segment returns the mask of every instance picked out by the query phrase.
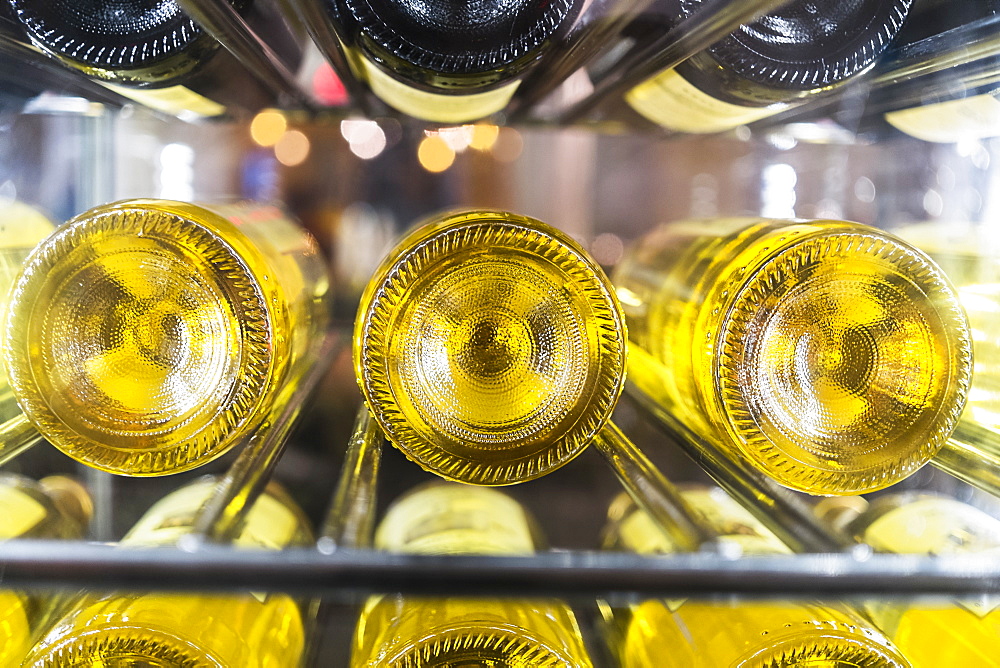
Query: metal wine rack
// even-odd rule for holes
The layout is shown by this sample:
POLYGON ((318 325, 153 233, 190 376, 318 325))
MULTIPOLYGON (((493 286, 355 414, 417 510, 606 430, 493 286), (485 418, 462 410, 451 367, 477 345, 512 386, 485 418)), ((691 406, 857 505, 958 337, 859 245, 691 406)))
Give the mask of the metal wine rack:
MULTIPOLYGON (((371 531, 383 505, 412 484, 429 478, 385 444, 354 388, 355 400, 331 408, 326 389, 355 387, 350 371, 350 323, 343 320, 317 346, 312 366, 300 369, 282 390, 281 409, 262 430, 209 470, 225 469, 215 494, 198 517, 195 531, 174 548, 135 549, 109 545, 146 502, 179 484, 187 475, 156 480, 128 480, 81 470, 94 493, 97 512, 88 542, 15 540, 0 543, 0 572, 6 587, 284 591, 350 606, 374 592, 479 595, 556 594, 584 607, 597 598, 635 595, 833 597, 945 595, 960 596, 1000 593, 1000 562, 975 556, 917 556, 878 554, 816 521, 808 501, 727 458, 629 385, 614 418, 639 445, 619 434, 608 447, 594 448, 547 479, 509 490, 539 515, 544 529, 593 527, 583 538, 552 537, 557 548, 526 557, 390 555, 371 548, 371 531), (798 553, 790 556, 748 556, 733 554, 698 535, 674 500, 675 492, 664 477, 704 478, 701 469, 751 510, 798 553), (275 552, 240 550, 227 546, 254 500, 282 465, 311 471, 307 489, 291 491, 310 496, 310 513, 320 527, 315 546, 275 552), (622 486, 693 549, 691 553, 651 557, 599 551, 599 529, 608 500, 622 486), (352 430, 346 417, 358 411, 352 430)), ((550 94, 601 56, 603 49, 646 4, 641 0, 589 3, 577 30, 547 56, 497 121, 556 133, 583 128, 596 132, 606 128, 600 111, 637 83, 663 68, 672 67, 750 20, 782 4, 780 0, 715 0, 651 44, 628 52, 594 76, 590 91, 553 105, 550 94)), ((986 19, 896 53, 837 94, 818 98, 758 124, 756 134, 772 147, 800 134, 782 132, 803 122, 827 117, 850 129, 861 99, 877 110, 888 98, 931 99, 951 85, 973 86, 995 71, 1000 57, 1000 16, 986 19)), ((178 0, 179 4, 278 95, 289 116, 314 125, 362 114, 423 128, 428 125, 401 118, 378 101, 352 73, 338 38, 315 19, 320 0, 282 0, 285 11, 307 20, 312 40, 325 51, 351 98, 347 107, 324 107, 224 0, 178 0)), ((72 196, 60 209, 75 213, 113 197, 114 166, 109 144, 113 121, 132 103, 54 64, 24 42, 0 37, 0 53, 55 76, 72 96, 31 103, 25 113, 50 114, 75 151, 72 196)), ((939 489, 997 511, 993 467, 966 469, 963 483, 938 470, 921 471, 908 485, 939 489)), ((30 473, 53 465, 52 448, 43 443, 24 455, 0 457, 30 473)), ((0 149, 15 142, 10 123, 0 126, 0 149)), ((655 142, 686 141, 642 127, 655 142)), ((1000 145, 982 142, 989 158, 1000 160, 1000 145)), ((832 153, 840 145, 826 136, 832 153)))

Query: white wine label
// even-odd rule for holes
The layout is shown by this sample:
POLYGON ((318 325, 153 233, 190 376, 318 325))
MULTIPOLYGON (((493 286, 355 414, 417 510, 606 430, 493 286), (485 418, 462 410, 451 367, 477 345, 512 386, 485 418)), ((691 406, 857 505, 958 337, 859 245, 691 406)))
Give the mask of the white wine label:
POLYGON ((3 519, 0 523, 0 541, 24 535, 45 518, 47 512, 44 506, 32 497, 12 487, 0 487, 0 515, 3 519))
POLYGON ((376 546, 389 551, 434 554, 531 554, 534 550, 534 541, 526 515, 518 503, 501 493, 486 489, 456 485, 437 485, 422 489, 398 501, 380 524, 375 539, 376 546))
POLYGON ((721 489, 717 488, 695 488, 682 491, 683 498, 692 512, 703 526, 709 527, 718 537, 719 542, 738 545, 743 554, 786 554, 792 551, 744 508, 721 489))
POLYGON ((952 499, 940 498, 931 498, 913 501, 888 512, 872 522, 863 535, 863 539, 877 551, 907 554, 928 554, 932 555, 987 552, 1000 553, 1000 521, 976 508, 952 499))
POLYGON ((990 94, 984 94, 962 99, 927 105, 885 114, 885 120, 895 128, 911 136, 925 141, 941 143, 957 142, 964 139, 979 139, 1000 136, 1000 100, 990 94))
POLYGON ((628 515, 617 528, 619 540, 624 547, 633 552, 640 554, 667 554, 679 551, 678 547, 671 539, 653 520, 646 512, 637 509, 628 515))
MULTIPOLYGON (((154 505, 129 532, 121 542, 125 545, 168 545, 176 543, 179 538, 190 531, 199 510, 215 489, 215 480, 205 480, 189 485, 169 494, 154 505)), ((288 544, 295 534, 298 524, 297 518, 293 512, 271 496, 265 494, 260 496, 249 513, 243 530, 233 544, 242 547, 261 547, 278 550, 288 544)))
POLYGON ((767 107, 748 107, 724 102, 701 91, 673 69, 668 69, 633 88, 625 96, 626 101, 639 113, 651 121, 670 130, 691 133, 707 133, 725 131, 766 117, 788 108, 787 104, 774 104, 767 107))
POLYGON ((516 81, 486 92, 463 95, 451 95, 431 93, 414 88, 395 79, 365 58, 356 59, 361 63, 365 76, 372 91, 382 100, 397 110, 416 118, 433 122, 450 123, 461 123, 481 119, 503 109, 512 97, 521 81, 516 81))
POLYGON ((151 88, 137 89, 104 82, 99 82, 107 88, 125 97, 133 100, 149 108, 172 115, 179 116, 190 114, 207 117, 217 116, 225 113, 225 107, 183 86, 176 86, 161 88, 151 88))
POLYGON ((298 518, 291 510, 278 500, 268 495, 261 495, 255 503, 247 518, 244 528, 235 544, 242 547, 259 547, 278 550, 288 545, 294 537, 299 526, 298 518))

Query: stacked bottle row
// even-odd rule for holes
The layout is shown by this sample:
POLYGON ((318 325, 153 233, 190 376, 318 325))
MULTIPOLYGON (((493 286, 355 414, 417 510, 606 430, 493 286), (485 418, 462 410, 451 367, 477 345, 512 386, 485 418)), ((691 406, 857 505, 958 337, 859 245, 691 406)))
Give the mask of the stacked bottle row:
MULTIPOLYGON (((972 381, 973 341, 959 297, 941 270, 923 253, 885 232, 843 221, 720 220, 670 224, 641 240, 610 281, 576 241, 541 222, 504 212, 475 211, 444 216, 416 229, 384 260, 361 299, 354 336, 355 372, 367 403, 389 439, 419 465, 447 479, 480 484, 509 484, 536 478, 563 465, 605 434, 628 369, 634 385, 741 466, 755 467, 786 487, 814 494, 855 494, 881 489, 905 478, 938 454, 958 424, 972 381)), ((158 475, 199 467, 248 437, 275 409, 278 390, 295 371, 311 364, 327 320, 327 272, 310 236, 272 206, 204 207, 175 202, 138 200, 98 207, 63 225, 33 248, 23 209, 8 213, 12 289, 7 298, 4 357, 12 400, 5 429, 39 433, 76 460, 103 470, 130 475, 158 475)), ((983 366, 978 386, 992 382, 983 366)))
MULTIPOLYGON (((663 599, 597 601, 588 607, 598 612, 597 637, 586 640, 571 605, 559 599, 422 596, 382 594, 369 597, 360 608, 350 653, 352 666, 447 666, 471 664, 587 667, 595 650, 611 656, 624 668, 676 666, 680 667, 846 665, 927 668, 945 665, 995 665, 997 641, 995 603, 985 599, 948 601, 870 600, 851 604, 784 600, 663 599)), ((298 666, 304 658, 315 606, 282 594, 66 593, 2 593, 4 665, 42 666, 147 665, 298 666)), ((405 554, 525 556, 545 548, 545 538, 530 513, 510 496, 488 488, 438 482, 417 487, 394 501, 375 532, 376 549, 405 554)), ((890 493, 869 505, 859 497, 816 504, 817 514, 880 551, 917 554, 993 554, 1000 546, 1000 521, 976 508, 944 496, 890 493)), ((91 508, 87 492, 71 478, 53 477, 38 482, 7 474, 0 481, 0 501, 7 512, 3 537, 74 538, 84 532, 91 508)), ((711 538, 711 549, 752 555, 785 554, 789 549, 719 488, 685 487, 679 497, 711 538)), ((309 546, 313 534, 297 505, 280 486, 273 483, 254 505, 234 545, 239 549, 276 549, 309 546)), ((205 477, 172 492, 151 507, 119 544, 130 547, 172 545, 191 529, 193 517, 217 483, 205 477)), ((656 556, 683 550, 623 493, 610 505, 603 548, 656 556)))
MULTIPOLYGON (((274 56, 293 71, 302 58, 303 25, 341 74, 359 82, 395 110, 416 118, 439 123, 460 123, 483 118, 509 107, 522 85, 529 89, 548 76, 557 76, 549 63, 583 49, 580 45, 597 33, 607 38, 590 56, 591 78, 625 75, 605 62, 628 63, 655 56, 702 19, 710 3, 657 0, 642 11, 624 6, 585 7, 581 0, 490 2, 472 13, 458 12, 445 3, 416 3, 399 0, 336 0, 281 4, 285 17, 276 16, 276 5, 264 0, 228 1, 237 21, 257 30, 274 56)), ((727 130, 788 110, 806 100, 822 97, 871 70, 885 53, 890 61, 914 48, 929 50, 924 60, 953 51, 963 38, 948 30, 989 21, 997 9, 988 3, 949 3, 946 22, 935 0, 915 0, 906 0, 857 2, 820 8, 805 0, 794 0, 740 27, 687 59, 635 84, 623 97, 636 113, 671 131, 701 133, 727 130)), ((121 95, 177 116, 206 117, 257 109, 276 102, 259 72, 249 72, 172 1, 124 7, 99 2, 91 13, 76 12, 72 3, 31 0, 5 0, 2 21, 8 39, 27 43, 121 95)), ((931 140, 941 140, 940 124, 927 119, 950 113, 956 132, 990 133, 993 99, 987 90, 997 82, 977 77, 967 88, 949 90, 945 101, 926 93, 929 109, 903 110, 889 106, 887 119, 896 127, 931 140)), ((959 66, 975 69, 998 52, 988 38, 959 66)), ((730 8, 708 8, 724 26, 730 8)))

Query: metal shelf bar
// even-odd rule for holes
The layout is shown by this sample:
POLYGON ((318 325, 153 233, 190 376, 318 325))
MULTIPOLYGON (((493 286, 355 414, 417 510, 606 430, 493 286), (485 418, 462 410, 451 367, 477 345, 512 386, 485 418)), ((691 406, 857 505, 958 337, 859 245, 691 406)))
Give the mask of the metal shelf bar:
POLYGON ((569 77, 603 52, 608 45, 614 41, 625 26, 640 14, 642 10, 650 4, 650 0, 600 0, 588 4, 566 38, 565 43, 555 48, 526 79, 506 112, 511 122, 526 121, 532 108, 560 86, 569 77))
POLYGON ((207 545, 191 551, 169 548, 128 549, 101 544, 18 540, 0 544, 0 562, 5 586, 20 589, 25 587, 207 591, 230 590, 277 591, 299 594, 320 595, 395 592, 430 595, 461 591, 466 595, 558 595, 583 597, 616 593, 641 593, 645 595, 709 595, 713 594, 820 598, 866 595, 983 594, 1000 592, 1000 562, 981 555, 921 556, 871 553, 860 549, 852 553, 731 558, 718 554, 702 553, 647 557, 624 553, 596 552, 544 553, 528 557, 398 555, 369 550, 339 550, 331 554, 300 548, 281 551, 236 549, 207 545))
POLYGON ((371 117, 373 109, 369 98, 367 86, 358 79, 351 68, 343 45, 346 41, 346 36, 337 34, 324 9, 320 7, 317 0, 285 0, 295 10, 317 48, 323 55, 343 84, 353 106, 367 116, 371 117))
POLYGON ((308 110, 316 107, 312 97, 301 88, 294 76, 274 51, 249 26, 232 5, 224 0, 177 0, 179 6, 246 67, 252 74, 278 94, 286 96, 291 103, 308 110))
POLYGON ((737 2, 726 0, 713 0, 702 4, 702 8, 666 32, 663 36, 647 46, 631 51, 594 81, 594 91, 562 113, 558 120, 565 124, 580 120, 605 100, 619 96, 662 70, 674 67, 696 53, 712 45, 739 27, 784 4, 788 0, 744 0, 737 2))
POLYGON ((795 552, 835 552, 853 547, 855 543, 845 536, 839 535, 817 519, 808 505, 769 478, 737 463, 720 451, 715 443, 696 434, 629 380, 626 385, 626 394, 661 426, 673 436, 677 444, 723 488, 795 552))
POLYGON ((338 548, 345 547, 354 548, 371 546, 374 524, 378 474, 380 467, 383 436, 367 405, 363 403, 358 412, 352 436, 347 449, 339 480, 321 536, 317 542, 317 547, 320 551, 329 553, 338 548))
POLYGON ((634 501, 668 534, 680 551, 696 551, 705 543, 711 542, 715 537, 703 529, 694 519, 679 491, 614 424, 608 423, 595 438, 593 443, 634 501))
POLYGON ((331 331, 326 334, 317 352, 292 371, 276 398, 274 412, 270 418, 255 431, 219 484, 215 492, 195 517, 192 532, 181 538, 186 549, 207 541, 226 542, 235 538, 255 500, 263 492, 284 450, 285 445, 299 415, 330 367, 341 342, 338 333, 331 331))

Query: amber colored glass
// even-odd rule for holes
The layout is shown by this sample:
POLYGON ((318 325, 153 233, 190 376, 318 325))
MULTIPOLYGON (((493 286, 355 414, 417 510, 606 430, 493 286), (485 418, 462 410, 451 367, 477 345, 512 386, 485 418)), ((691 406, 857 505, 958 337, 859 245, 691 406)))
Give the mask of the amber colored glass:
MULTIPOLYGON (((692 599, 649 599, 621 609, 603 605, 614 651, 623 668, 855 668, 908 668, 910 664, 877 629, 847 607, 809 602, 773 600, 715 601, 692 599)), ((685 490, 682 496, 701 522, 716 534, 721 545, 749 554, 779 554, 789 552, 780 541, 720 489, 695 488, 685 490)), ((608 546, 645 554, 675 553, 678 549, 651 519, 624 495, 612 504, 607 537, 608 546)))
POLYGON ((137 476, 162 475, 196 467, 224 453, 264 419, 291 365, 307 362, 310 347, 325 325, 326 270, 312 238, 272 206, 207 207, 159 200, 132 200, 91 209, 62 226, 33 251, 11 295, 5 326, 4 360, 15 397, 30 421, 54 445, 81 462, 106 471, 137 476))
MULTIPOLYGON (((493 668, 589 668, 591 664, 572 610, 559 600, 436 598, 373 596, 366 603, 356 629, 351 661, 352 668, 450 668, 460 666, 489 666, 493 668)), ((377 530, 375 543, 379 549, 416 554, 468 554, 523 555, 533 553, 538 535, 533 519, 511 498, 493 489, 441 482, 412 491, 393 504, 377 530)))
MULTIPOLYGON (((304 615, 298 603, 285 595, 257 593, 230 595, 152 593, 114 593, 101 595, 85 594, 72 603, 31 652, 23 665, 35 668, 92 668, 96 666, 149 666, 159 668, 187 666, 218 666, 248 668, 294 668, 300 665, 305 645, 304 615)), ((272 484, 250 510, 245 526, 234 545, 250 549, 280 549, 288 545, 309 544, 313 537, 303 514, 283 490, 272 484)), ((204 478, 177 490, 157 502, 130 531, 120 544, 130 546, 172 545, 191 528, 196 513, 217 486, 214 478, 204 478)))
POLYGON ((790 488, 815 494, 850 494, 879 489, 905 478, 929 460, 949 437, 965 404, 973 365, 969 327, 953 289, 937 266, 918 250, 886 233, 859 224, 834 220, 786 221, 763 219, 726 219, 668 224, 641 240, 617 269, 614 280, 627 317, 633 350, 630 378, 704 437, 714 439, 736 459, 745 461, 790 488))
POLYGON ((375 417, 393 443, 419 465, 450 480, 500 486, 536 478, 576 457, 608 419, 623 385, 627 337, 620 307, 602 271, 570 237, 538 221, 504 212, 473 211, 446 216, 421 227, 402 240, 381 265, 364 293, 356 323, 354 349, 356 375, 375 417))

